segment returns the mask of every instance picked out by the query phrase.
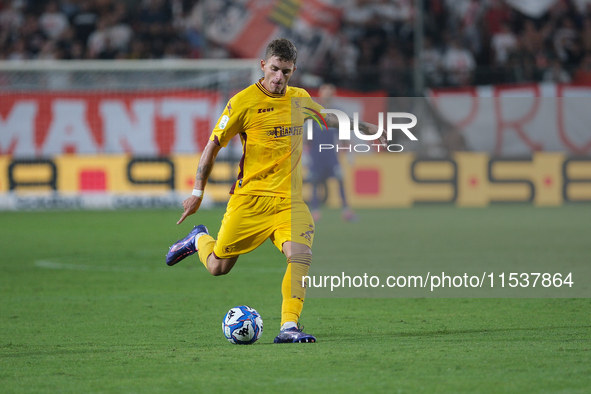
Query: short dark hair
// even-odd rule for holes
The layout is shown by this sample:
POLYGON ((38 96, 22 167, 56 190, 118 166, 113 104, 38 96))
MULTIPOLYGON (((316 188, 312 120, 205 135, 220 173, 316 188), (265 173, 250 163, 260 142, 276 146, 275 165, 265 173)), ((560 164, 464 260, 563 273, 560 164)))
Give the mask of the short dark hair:
POLYGON ((276 55, 281 61, 292 62, 296 65, 297 55, 297 50, 295 46, 292 42, 287 39, 283 38, 277 38, 269 43, 266 49, 265 60, 266 60, 276 55))

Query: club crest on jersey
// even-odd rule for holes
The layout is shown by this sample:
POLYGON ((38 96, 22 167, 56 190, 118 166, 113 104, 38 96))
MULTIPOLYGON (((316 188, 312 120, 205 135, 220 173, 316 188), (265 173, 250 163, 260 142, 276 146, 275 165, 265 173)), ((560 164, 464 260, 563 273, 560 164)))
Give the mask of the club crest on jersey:
POLYGON ((292 105, 296 110, 301 111, 301 103, 299 99, 292 99, 292 105))
POLYGON ((272 136, 275 138, 279 138, 289 136, 303 135, 303 126, 276 126, 271 130, 267 132, 267 135, 272 136))

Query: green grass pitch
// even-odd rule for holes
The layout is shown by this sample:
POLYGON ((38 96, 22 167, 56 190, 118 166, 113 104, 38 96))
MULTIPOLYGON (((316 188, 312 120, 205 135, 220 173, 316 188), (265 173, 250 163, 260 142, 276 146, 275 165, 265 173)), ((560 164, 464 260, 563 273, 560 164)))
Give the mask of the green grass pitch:
MULTIPOLYGON (((330 393, 591 393, 591 300, 587 298, 488 298, 308 298, 302 319, 307 331, 317 336, 317 344, 273 345, 273 339, 278 331, 284 258, 269 241, 250 255, 242 256, 234 270, 227 276, 211 277, 195 256, 169 268, 163 262, 167 248, 196 222, 204 222, 216 234, 223 210, 204 211, 177 227, 180 210, 65 212, 1 212, 0 220, 0 393, 177 393, 228 392, 284 393, 291 392, 330 393), (221 333, 221 321, 228 308, 243 304, 254 306, 266 322, 262 338, 252 346, 229 345, 221 333)), ((397 210, 359 211, 359 224, 342 224, 337 212, 327 211, 317 227, 316 244, 329 243, 332 232, 361 228, 377 215, 384 227, 373 231, 394 231, 391 244, 411 246, 395 249, 395 257, 407 262, 434 256, 444 262, 456 259, 476 259, 484 245, 465 243, 480 230, 500 245, 513 239, 511 248, 503 251, 487 250, 480 254, 486 260, 533 256, 546 266, 559 266, 560 262, 585 261, 591 264, 591 210, 587 204, 556 208, 536 208, 528 206, 495 206, 485 209, 461 209, 444 206, 419 207, 397 210), (454 237, 447 237, 445 227, 453 228, 454 237)), ((591 282, 591 276, 576 279, 591 282)))

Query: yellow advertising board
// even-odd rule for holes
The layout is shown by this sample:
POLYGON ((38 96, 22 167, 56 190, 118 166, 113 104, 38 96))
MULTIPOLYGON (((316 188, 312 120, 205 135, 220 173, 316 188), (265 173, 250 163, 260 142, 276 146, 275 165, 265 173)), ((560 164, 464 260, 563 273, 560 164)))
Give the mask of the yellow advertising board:
MULTIPOLYGON (((591 158, 569 158, 559 153, 537 153, 527 159, 492 158, 483 153, 462 152, 445 159, 423 159, 409 153, 356 155, 353 161, 343 159, 341 165, 350 206, 358 208, 408 207, 418 203, 447 203, 462 207, 484 207, 492 203, 516 202, 531 203, 537 206, 559 206, 566 202, 580 202, 591 201, 591 158)), ((0 156, 0 195, 20 196, 43 195, 91 196, 110 195, 131 196, 188 195, 193 186, 199 155, 179 155, 161 158, 147 158, 118 155, 85 156, 81 155, 62 155, 47 159, 16 159, 9 156, 0 156)), ((229 197, 228 192, 238 173, 238 161, 218 160, 208 183, 207 195, 215 203, 225 203, 229 197)), ((338 186, 333 179, 327 182, 327 206, 339 207, 338 186)), ((304 196, 310 196, 310 185, 304 184, 304 196)))

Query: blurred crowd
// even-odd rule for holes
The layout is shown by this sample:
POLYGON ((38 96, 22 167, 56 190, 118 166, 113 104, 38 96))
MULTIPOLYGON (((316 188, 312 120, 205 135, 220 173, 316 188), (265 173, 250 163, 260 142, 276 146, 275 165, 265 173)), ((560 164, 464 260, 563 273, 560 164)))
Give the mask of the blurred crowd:
MULTIPOLYGON (((591 0, 559 0, 539 18, 529 17, 501 0, 423 0, 425 33, 421 62, 428 87, 439 87, 548 81, 565 83, 574 82, 591 84, 591 0)), ((328 80, 335 69, 337 75, 332 81, 338 84, 346 80, 351 87, 385 88, 393 95, 412 94, 413 67, 419 63, 414 51, 413 19, 414 11, 410 0, 357 0, 345 11, 339 36, 328 56, 323 74, 328 80)))
MULTIPOLYGON (((502 0, 423 0, 425 35, 421 59, 414 52, 414 17, 413 0, 346 0, 343 10, 341 25, 323 59, 310 72, 338 86, 364 90, 385 89, 393 95, 411 95, 413 68, 421 62, 427 87, 440 87, 482 84, 535 82, 542 81, 591 83, 591 0, 559 0, 540 17, 532 18, 518 11, 502 0)), ((205 39, 202 29, 205 15, 197 10, 204 0, 1 0, 0 5, 0 60, 52 59, 128 59, 228 57, 232 54, 205 39)))
POLYGON ((196 1, 167 0, 2 0, 0 7, 0 58, 10 60, 43 59, 134 59, 199 57, 192 50, 190 43, 183 29, 184 14, 182 9, 190 9, 196 1))

